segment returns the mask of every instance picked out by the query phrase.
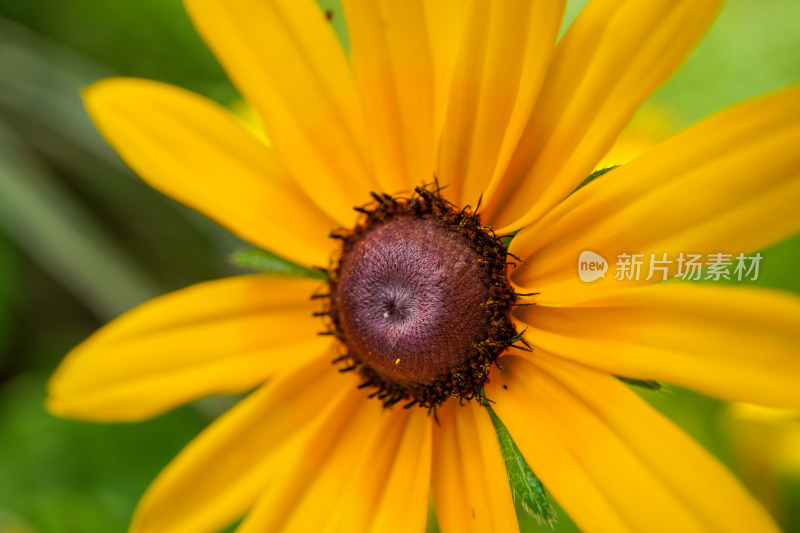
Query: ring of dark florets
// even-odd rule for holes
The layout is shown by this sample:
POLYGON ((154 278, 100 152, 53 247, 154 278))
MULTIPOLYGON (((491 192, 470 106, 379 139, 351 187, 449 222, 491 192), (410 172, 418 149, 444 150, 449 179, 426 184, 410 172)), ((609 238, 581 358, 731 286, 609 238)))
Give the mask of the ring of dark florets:
POLYGON ((475 399, 484 402, 483 385, 487 380, 490 369, 500 355, 510 347, 530 352, 530 347, 511 321, 511 311, 514 306, 525 305, 516 303, 520 296, 513 289, 508 279, 508 267, 516 265, 515 258, 509 254, 501 236, 497 236, 489 227, 481 224, 479 215, 468 206, 461 209, 442 198, 438 184, 433 188, 417 187, 413 196, 409 198, 372 193, 374 201, 364 206, 353 208, 362 215, 354 228, 335 230, 329 235, 343 244, 333 257, 329 269, 322 269, 328 276, 328 291, 311 296, 324 302, 324 310, 314 314, 326 318, 327 329, 319 334, 336 336, 341 342, 343 353, 333 361, 341 372, 356 371, 363 379, 359 387, 376 389, 368 396, 378 398, 386 408, 402 401, 404 409, 417 405, 432 411, 450 397, 457 397, 460 401, 475 399), (358 354, 348 348, 343 337, 336 297, 342 260, 365 234, 374 228, 398 218, 409 216, 435 218, 439 226, 462 235, 477 254, 490 282, 487 300, 482 304, 489 316, 485 337, 472 344, 464 361, 430 384, 424 385, 401 384, 384 378, 359 358, 358 354))

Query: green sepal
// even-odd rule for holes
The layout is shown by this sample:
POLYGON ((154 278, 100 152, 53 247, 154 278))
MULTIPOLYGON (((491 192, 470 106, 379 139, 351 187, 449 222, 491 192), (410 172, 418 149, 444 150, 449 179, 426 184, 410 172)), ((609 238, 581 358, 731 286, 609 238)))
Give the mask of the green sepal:
POLYGON ((502 422, 488 404, 484 404, 488 411, 495 429, 502 454, 504 459, 512 495, 515 501, 519 501, 524 510, 541 524, 553 527, 557 517, 554 510, 549 501, 544 487, 541 482, 531 469, 514 442, 510 434, 502 422))
MULTIPOLYGON (((593 172, 576 187, 576 189, 571 192, 569 196, 573 194, 578 190, 599 177, 621 165, 614 165, 606 168, 599 169, 593 172)), ((502 240, 503 246, 508 249, 512 239, 520 230, 516 230, 510 234, 503 237, 502 240)))
POLYGON ((659 391, 663 388, 659 382, 652 380, 642 380, 616 376, 619 380, 629 385, 648 390, 655 391, 659 391))
POLYGON ((573 194, 580 189, 601 176, 621 165, 613 165, 611 166, 596 170, 590 174, 587 178, 582 181, 570 195, 573 194))
POLYGON ((513 238, 520 230, 516 230, 502 238, 502 244, 507 250, 513 238))
POLYGON ((237 265, 262 272, 280 275, 305 277, 323 280, 327 279, 326 273, 320 270, 316 270, 299 265, 268 251, 256 248, 251 248, 236 252, 232 256, 232 261, 237 265))

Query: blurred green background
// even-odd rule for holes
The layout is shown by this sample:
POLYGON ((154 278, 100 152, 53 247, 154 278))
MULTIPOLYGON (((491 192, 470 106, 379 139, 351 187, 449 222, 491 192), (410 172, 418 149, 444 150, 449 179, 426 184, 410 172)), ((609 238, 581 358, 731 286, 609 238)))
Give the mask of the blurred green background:
MULTIPOLYGON (((111 533, 125 531, 135 504, 148 483, 177 452, 231 401, 222 398, 202 401, 146 423, 131 425, 94 425, 54 419, 42 410, 43 385, 63 355, 101 324, 149 297, 200 281, 236 273, 227 258, 243 244, 207 220, 152 191, 132 175, 96 133, 80 105, 79 90, 95 79, 116 74, 158 79, 189 88, 230 106, 238 96, 190 25, 179 0, 0 0, 0 533, 111 533)), ((646 104, 635 123, 641 125, 633 134, 657 139, 731 103, 800 81, 800 3, 796 0, 733 0, 684 68, 646 104)), ((769 508, 787 531, 800 531, 800 420, 792 414, 781 416, 736 409, 671 386, 666 392, 643 394, 727 464, 769 508)), ((800 239, 795 238, 764 251, 760 284, 800 293, 800 239)), ((336 1, 319 1, 334 12, 333 23, 345 43, 344 20, 336 1)), ((561 512, 557 531, 574 531, 569 519, 561 512)), ((567 20, 575 16, 584 2, 569 3, 567 20)), ((522 516, 524 530, 538 531, 534 520, 522 516)))

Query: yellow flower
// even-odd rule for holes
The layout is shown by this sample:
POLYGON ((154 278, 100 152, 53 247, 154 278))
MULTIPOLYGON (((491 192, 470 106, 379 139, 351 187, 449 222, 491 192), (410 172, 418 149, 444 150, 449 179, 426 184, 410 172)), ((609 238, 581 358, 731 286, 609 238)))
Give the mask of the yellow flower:
MULTIPOLYGON (((683 61, 718 11, 720 2, 688 0, 593 0, 556 44, 563 1, 344 0, 351 50, 347 57, 324 15, 311 0, 186 0, 189 15, 238 88, 262 117, 271 145, 251 135, 224 109, 184 90, 147 80, 104 80, 86 90, 86 106, 102 133, 136 172, 157 189, 213 218, 246 240, 305 266, 326 266, 337 249, 328 232, 355 226, 353 207, 369 203, 369 193, 406 194, 438 176, 443 196, 459 209, 482 198, 480 219, 499 235, 519 230, 508 250, 522 261, 511 273, 514 289, 534 306, 516 308, 512 319, 534 351, 505 351, 484 386, 486 396, 536 474, 582 530, 589 531, 773 531, 773 521, 720 464, 613 376, 672 382, 725 399, 800 408, 800 304, 796 298, 771 291, 706 284, 654 283, 660 278, 582 282, 575 263, 586 249, 612 260, 623 253, 750 253, 800 229, 800 90, 794 88, 728 109, 662 143, 574 192, 612 145, 635 110, 683 61)), ((344 350, 339 340, 315 334, 324 326, 309 295, 320 289, 320 280, 251 275, 200 284, 148 302, 102 329, 70 353, 50 383, 48 408, 58 415, 102 421, 143 419, 206 395, 258 389, 208 428, 168 466, 146 493, 134 518, 133 532, 212 532, 246 515, 238 531, 423 531, 430 490, 442 531, 517 531, 511 492, 489 413, 478 402, 451 398, 437 407, 438 425, 425 409, 384 408, 361 389, 362 371, 342 373, 329 363, 344 350)), ((436 347, 462 342, 462 327, 456 335, 423 321, 436 347)), ((408 349, 398 349, 396 366, 404 366, 408 349)), ((452 291, 430 305, 451 305, 452 291)))

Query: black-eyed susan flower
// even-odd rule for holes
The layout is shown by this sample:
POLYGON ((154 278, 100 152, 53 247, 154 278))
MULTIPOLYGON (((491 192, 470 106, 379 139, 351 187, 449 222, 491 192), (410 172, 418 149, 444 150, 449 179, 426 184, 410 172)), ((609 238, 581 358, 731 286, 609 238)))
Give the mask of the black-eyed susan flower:
POLYGON ((271 142, 253 136, 226 110, 194 94, 160 83, 128 79, 104 80, 86 90, 86 106, 102 133, 135 171, 153 186, 216 220, 243 238, 302 265, 323 267, 326 279, 251 275, 205 283, 150 301, 108 325, 70 353, 50 383, 49 409, 63 416, 97 420, 139 420, 207 395, 256 390, 191 443, 155 481, 140 504, 131 529, 137 532, 211 532, 244 516, 238 531, 423 531, 431 491, 442 531, 515 531, 517 526, 506 469, 491 416, 501 419, 534 472, 579 526, 585 531, 771 531, 772 520, 722 466, 615 377, 671 382, 722 398, 782 407, 800 407, 800 304, 796 298, 771 291, 707 284, 656 281, 683 274, 681 263, 672 263, 659 274, 581 280, 578 260, 583 251, 610 262, 627 255, 747 254, 795 233, 800 226, 800 89, 789 89, 721 112, 581 187, 640 103, 678 67, 718 12, 719 2, 688 0, 593 0, 558 41, 563 1, 345 0, 351 54, 344 53, 324 15, 311 0, 186 0, 190 16, 239 89, 262 118, 271 142))

